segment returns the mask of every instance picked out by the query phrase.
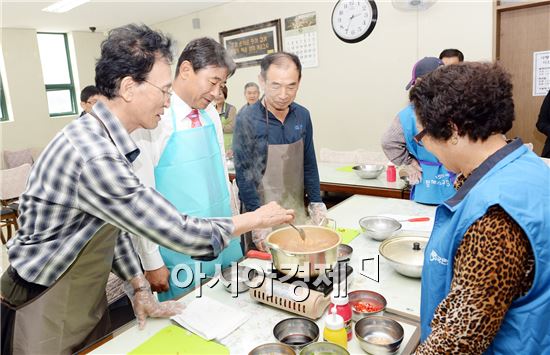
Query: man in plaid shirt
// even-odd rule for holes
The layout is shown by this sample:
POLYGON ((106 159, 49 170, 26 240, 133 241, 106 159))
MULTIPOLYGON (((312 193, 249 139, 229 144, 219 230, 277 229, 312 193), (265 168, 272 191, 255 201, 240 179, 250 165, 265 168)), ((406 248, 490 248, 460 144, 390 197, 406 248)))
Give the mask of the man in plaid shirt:
MULTIPOLYGON (((138 128, 152 129, 156 127, 165 108, 169 107, 171 92, 171 39, 144 26, 129 25, 111 31, 101 46, 101 56, 96 65, 96 85, 102 96, 91 112, 72 122, 54 137, 34 166, 25 191, 20 199, 20 228, 16 236, 7 243, 10 267, 1 277, 2 303, 17 307, 39 296, 63 276, 98 230, 107 223, 118 229, 111 270, 134 287, 133 307, 141 327, 147 316, 169 316, 177 313, 179 305, 173 302, 157 303, 143 275, 139 259, 133 248, 129 233, 144 237, 166 247, 194 256, 215 256, 229 244, 230 239, 252 229, 268 227, 292 221, 294 212, 272 203, 255 212, 227 218, 202 219, 180 214, 175 207, 154 190, 143 185, 133 172, 132 163, 139 154, 139 150, 128 134, 138 128)), ((87 287, 104 287, 96 284, 87 287)))

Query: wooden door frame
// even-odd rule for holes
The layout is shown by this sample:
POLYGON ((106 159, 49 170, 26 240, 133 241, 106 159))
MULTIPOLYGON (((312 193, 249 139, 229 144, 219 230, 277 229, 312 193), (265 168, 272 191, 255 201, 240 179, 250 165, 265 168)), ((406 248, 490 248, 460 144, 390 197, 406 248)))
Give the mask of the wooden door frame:
POLYGON ((495 12, 494 10, 494 39, 493 44, 493 58, 496 62, 500 59, 499 55, 500 51, 500 35, 501 25, 500 14, 504 12, 509 11, 528 8, 542 6, 546 5, 550 5, 550 0, 534 0, 530 2, 526 3, 508 4, 501 5, 501 1, 497 0, 494 3, 495 12))

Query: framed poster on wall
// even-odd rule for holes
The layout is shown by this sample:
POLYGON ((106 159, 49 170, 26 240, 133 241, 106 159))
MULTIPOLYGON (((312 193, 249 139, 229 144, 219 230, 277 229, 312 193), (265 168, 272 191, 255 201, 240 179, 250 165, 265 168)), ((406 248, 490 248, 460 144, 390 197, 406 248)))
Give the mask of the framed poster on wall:
POLYGON ((219 32, 220 42, 231 56, 239 68, 258 65, 263 57, 268 54, 280 51, 282 47, 281 28, 281 23, 280 19, 270 21, 223 32, 219 32))

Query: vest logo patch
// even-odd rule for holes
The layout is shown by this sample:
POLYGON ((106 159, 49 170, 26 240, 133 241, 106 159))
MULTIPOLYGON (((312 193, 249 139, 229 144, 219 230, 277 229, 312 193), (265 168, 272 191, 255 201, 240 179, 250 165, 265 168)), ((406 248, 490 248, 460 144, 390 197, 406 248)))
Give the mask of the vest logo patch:
POLYGON ((440 264, 445 266, 448 265, 448 260, 445 258, 440 257, 435 250, 432 250, 430 254, 430 262, 435 261, 440 264))

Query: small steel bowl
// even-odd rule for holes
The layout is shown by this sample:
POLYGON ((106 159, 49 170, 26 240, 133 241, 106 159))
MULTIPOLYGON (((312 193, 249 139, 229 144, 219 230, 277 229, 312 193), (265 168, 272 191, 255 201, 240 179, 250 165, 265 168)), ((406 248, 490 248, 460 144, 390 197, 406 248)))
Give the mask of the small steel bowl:
POLYGON ((273 334, 278 341, 293 348, 297 351, 306 346, 318 340, 320 332, 316 323, 306 318, 293 317, 281 321, 273 328, 273 334))
POLYGON ((350 292, 348 295, 349 301, 352 309, 352 320, 356 322, 365 317, 375 315, 382 315, 386 307, 387 303, 386 299, 380 294, 376 292, 367 290, 358 290, 350 292), (356 310, 356 304, 359 302, 367 303, 377 308, 376 310, 371 312, 365 311, 360 311, 356 310))
POLYGON ((331 271, 327 273, 327 274, 332 282, 335 282, 341 285, 339 289, 343 289, 342 283, 345 281, 346 283, 346 291, 349 290, 353 281, 353 268, 346 262, 338 262, 331 271))
POLYGON ((305 347, 300 351, 299 355, 323 355, 327 354, 334 355, 348 355, 350 354, 347 350, 340 346, 336 344, 328 342, 317 342, 309 345, 305 347))
POLYGON ((384 170, 385 166, 384 165, 374 164, 366 164, 362 165, 358 165, 352 168, 357 175, 361 178, 366 179, 376 179, 384 170))
POLYGON ((227 282, 222 282, 224 289, 228 292, 235 292, 239 293, 247 291, 249 289, 249 285, 252 281, 258 274, 257 270, 244 266, 239 265, 236 267, 232 266, 226 268, 222 270, 222 277, 227 282))
POLYGON ((378 355, 393 354, 397 352, 403 340, 404 334, 403 327, 396 321, 390 318, 382 316, 370 316, 362 319, 355 324, 355 334, 361 348, 368 353, 378 355))
POLYGON ((382 241, 392 236, 400 230, 403 226, 397 220, 392 218, 380 216, 368 216, 360 219, 359 224, 363 232, 366 236, 371 238, 377 241, 382 241))
POLYGON ((268 344, 263 344, 256 347, 250 351, 248 355, 296 355, 295 351, 289 346, 284 344, 276 343, 266 343, 268 344))
POLYGON ((337 253, 337 261, 340 262, 345 261, 349 261, 351 258, 353 252, 353 248, 350 246, 346 244, 341 244, 338 246, 337 253))

